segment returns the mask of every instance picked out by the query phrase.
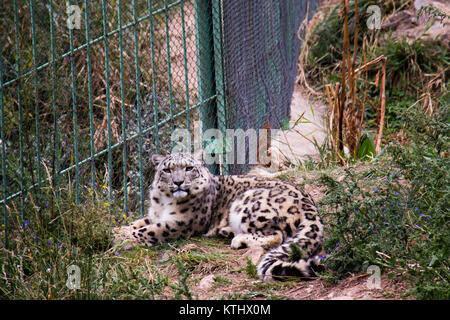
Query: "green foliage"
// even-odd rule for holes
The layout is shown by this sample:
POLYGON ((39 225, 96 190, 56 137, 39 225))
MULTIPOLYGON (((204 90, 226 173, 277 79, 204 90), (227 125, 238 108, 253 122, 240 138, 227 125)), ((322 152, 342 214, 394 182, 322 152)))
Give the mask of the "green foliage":
POLYGON ((367 134, 363 134, 360 140, 357 154, 357 158, 361 160, 364 160, 372 158, 376 156, 375 148, 372 135, 369 133, 365 133, 367 134))
POLYGON ((303 258, 305 258, 305 254, 304 253, 295 242, 288 243, 290 248, 289 257, 290 261, 298 261, 303 258))
POLYGON ((247 264, 245 270, 249 278, 255 279, 259 279, 259 277, 257 274, 257 267, 247 256, 246 262, 247 260, 247 264))
POLYGON ((407 93, 412 94, 423 91, 425 84, 429 79, 423 75, 440 73, 445 84, 446 78, 445 74, 450 64, 450 57, 447 48, 441 42, 429 40, 425 41, 421 38, 418 38, 413 41, 407 41, 405 38, 397 39, 390 37, 376 50, 378 55, 382 54, 387 57, 386 72, 387 88, 400 88, 407 93))
POLYGON ((174 299, 179 300, 183 298, 188 299, 193 299, 188 283, 188 279, 192 272, 190 271, 189 270, 185 263, 184 263, 178 259, 177 258, 176 263, 179 275, 177 284, 172 284, 171 287, 175 290, 175 294, 174 299))
MULTIPOLYGON (((385 121, 386 133, 391 132, 395 132, 401 128, 402 122, 402 117, 405 112, 413 105, 416 100, 411 94, 406 93, 402 90, 393 89, 386 92, 389 97, 386 103, 386 110, 385 121)), ((368 122, 370 126, 374 126, 376 117, 376 113, 372 112, 372 114, 367 117, 372 120, 368 122)))
POLYGON ((447 104, 442 107, 438 115, 430 117, 421 112, 409 111, 402 119, 404 128, 409 134, 412 141, 408 146, 393 145, 387 152, 391 157, 386 166, 379 166, 372 176, 375 180, 372 185, 362 176, 347 170, 345 178, 339 183, 328 175, 322 176, 321 183, 327 186, 327 195, 322 202, 323 210, 329 219, 327 237, 324 246, 328 256, 324 262, 337 280, 351 273, 363 271, 372 264, 391 269, 407 272, 414 286, 413 292, 420 298, 431 298, 448 299, 450 270, 449 260, 450 238, 450 202, 449 174, 450 164, 447 152, 450 146, 449 136, 450 110, 447 104))
POLYGON ((439 17, 444 23, 445 19, 449 19, 450 17, 450 16, 440 9, 434 6, 430 5, 425 5, 421 7, 417 13, 418 18, 419 17, 423 15, 424 13, 430 15, 435 18, 439 17))
MULTIPOLYGON (((342 58, 343 28, 344 20, 342 12, 343 8, 343 3, 339 1, 335 6, 331 6, 326 12, 325 16, 315 29, 308 43, 310 50, 308 65, 308 72, 310 77, 321 82, 328 82, 328 80, 332 82, 338 81, 339 76, 336 72, 335 68, 340 62, 342 58)), ((367 21, 368 17, 367 8, 372 5, 380 6, 382 15, 385 16, 391 13, 402 4, 404 0, 385 1, 369 0, 358 0, 358 7, 359 27, 358 40, 359 48, 361 48, 364 36, 370 37, 374 35, 374 31, 368 30, 366 23, 360 23, 363 21, 367 21)), ((348 3, 349 36, 353 44, 355 28, 355 2, 351 0, 348 3)))
MULTIPOLYGON (((102 187, 98 190, 87 190, 81 193, 82 205, 74 205, 74 190, 72 185, 70 189, 60 189, 60 200, 41 206, 26 206, 26 221, 20 221, 18 212, 12 211, 9 227, 9 248, 0 247, 0 299, 158 299, 170 288, 175 298, 191 298, 188 283, 190 272, 180 259, 173 261, 177 268, 173 271, 179 282, 172 282, 167 275, 161 272, 155 262, 148 265, 147 259, 155 254, 153 250, 140 251, 125 254, 112 247, 112 228, 127 222, 127 218, 115 203, 110 201, 106 192, 102 187), (80 289, 69 289, 66 285, 69 278, 68 267, 74 265, 80 267, 80 289)), ((44 197, 51 200, 52 190, 45 188, 44 197)), ((2 228, 0 234, 4 236, 2 228)))

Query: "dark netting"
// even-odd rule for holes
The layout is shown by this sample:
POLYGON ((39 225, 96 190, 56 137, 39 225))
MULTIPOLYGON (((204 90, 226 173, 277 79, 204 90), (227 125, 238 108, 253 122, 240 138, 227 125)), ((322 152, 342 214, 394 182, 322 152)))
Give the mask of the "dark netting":
MULTIPOLYGON (((310 16, 316 5, 317 0, 299 0, 256 0, 248 1, 236 0, 222 2, 223 36, 223 52, 225 87, 227 129, 259 129, 263 127, 280 128, 284 121, 289 117, 291 100, 297 74, 297 65, 301 42, 296 34, 308 11, 310 16)), ((235 164, 229 164, 229 174, 241 174, 248 170, 249 165, 235 164)))

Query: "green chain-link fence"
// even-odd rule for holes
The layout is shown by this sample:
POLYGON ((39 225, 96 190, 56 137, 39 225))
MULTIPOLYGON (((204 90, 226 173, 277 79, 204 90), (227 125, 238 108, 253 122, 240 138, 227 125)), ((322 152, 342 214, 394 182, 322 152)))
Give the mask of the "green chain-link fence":
MULTIPOLYGON (((58 202, 64 188, 72 188, 75 204, 83 204, 82 191, 104 188, 111 199, 122 204, 126 215, 130 212, 144 214, 147 188, 151 183, 153 171, 150 159, 152 153, 169 153, 174 144, 170 136, 175 129, 184 128, 193 133, 195 121, 202 120, 203 130, 210 128, 259 128, 269 119, 275 128, 280 125, 279 119, 287 116, 294 82, 299 45, 297 30, 306 13, 306 0, 288 1, 155 0, 71 1, 7 0, 0 3, 0 104, 1 204, 3 212, 2 228, 7 243, 8 218, 17 211, 24 223, 29 205, 36 207, 51 206, 58 202), (42 195, 45 188, 53 190, 42 195)), ((243 171, 225 163, 222 169, 225 174, 243 171)), ((218 173, 217 166, 210 166, 211 170, 218 173)))
MULTIPOLYGON (((277 129, 283 126, 289 118, 290 112, 290 104, 297 75, 297 67, 301 44, 300 37, 300 26, 307 16, 311 17, 317 2, 313 0, 296 0, 273 1, 223 1, 222 16, 224 28, 223 33, 223 58, 224 64, 226 129, 241 129, 245 131, 267 127, 277 129)), ((246 146, 247 159, 244 164, 238 162, 237 157, 231 161, 226 169, 232 174, 241 174, 248 171, 250 159, 248 153, 251 139, 247 139, 246 146)), ((233 145, 238 143, 237 138, 233 145)))

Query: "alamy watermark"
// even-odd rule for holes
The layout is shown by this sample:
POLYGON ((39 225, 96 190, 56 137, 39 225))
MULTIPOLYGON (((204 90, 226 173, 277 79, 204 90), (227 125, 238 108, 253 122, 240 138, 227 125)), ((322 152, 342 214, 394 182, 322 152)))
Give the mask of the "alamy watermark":
POLYGON ((370 275, 366 283, 368 289, 381 289, 381 270, 379 266, 373 265, 368 266, 366 273, 370 274, 370 275))
POLYGON ((70 30, 77 29, 81 29, 81 8, 77 5, 69 5, 69 2, 67 2, 67 7, 66 11, 67 15, 67 26, 70 30))
POLYGON ((201 121, 195 121, 194 126, 193 142, 189 129, 183 128, 178 128, 173 131, 171 137, 171 141, 175 143, 172 149, 172 153, 186 152, 190 153, 193 147, 195 153, 204 148, 206 164, 217 164, 221 163, 232 164, 247 164, 254 165, 259 164, 267 166, 270 171, 278 171, 278 152, 272 152, 277 148, 279 142, 276 138, 280 130, 278 129, 255 129, 251 128, 244 131, 243 129, 226 129, 225 135, 220 129, 211 128, 203 131, 201 121), (245 156, 248 155, 248 162, 245 156))
POLYGON ((381 27, 381 10, 379 6, 377 5, 372 5, 368 6, 367 11, 366 11, 369 16, 366 22, 366 25, 369 30, 379 30, 381 27))
POLYGON ((81 271, 79 266, 75 265, 72 265, 68 267, 66 271, 68 276, 66 283, 67 288, 71 289, 80 289, 81 287, 81 271))

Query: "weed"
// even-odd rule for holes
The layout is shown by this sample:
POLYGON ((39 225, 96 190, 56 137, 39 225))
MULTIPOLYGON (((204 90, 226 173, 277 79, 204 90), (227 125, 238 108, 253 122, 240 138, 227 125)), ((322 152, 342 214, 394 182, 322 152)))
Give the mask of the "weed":
POLYGON ((246 264, 245 270, 249 278, 255 279, 259 279, 259 277, 257 274, 257 266, 247 257, 246 261, 247 265, 246 264))
POLYGON ((220 276, 214 276, 213 281, 214 279, 215 285, 214 287, 228 285, 232 283, 231 280, 228 279, 224 277, 220 276))
POLYGON ((188 284, 188 279, 189 277, 192 273, 187 266, 185 262, 184 264, 181 260, 177 259, 176 260, 176 264, 178 271, 179 275, 177 284, 172 284, 170 288, 174 289, 175 293, 174 299, 181 299, 184 297, 187 299, 192 299, 193 297, 188 284))
MULTIPOLYGON (((415 102, 431 115, 440 105, 440 96, 446 92, 450 60, 447 47, 443 41, 423 39, 421 34, 412 41, 402 38, 398 39, 381 31, 375 32, 366 29, 365 20, 368 6, 375 4, 381 8, 384 18, 399 8, 406 7, 411 1, 385 1, 378 3, 368 0, 360 0, 358 4, 358 14, 356 14, 355 1, 341 2, 333 6, 325 6, 322 10, 323 16, 312 31, 305 49, 310 58, 300 60, 300 70, 305 70, 309 81, 326 89, 328 103, 331 109, 328 120, 330 131, 324 144, 316 146, 321 159, 320 166, 328 166, 340 162, 343 166, 357 157, 361 147, 365 149, 363 136, 374 129, 378 130, 374 145, 376 153, 380 154, 383 131, 386 121, 388 134, 398 129, 401 114, 415 102), (372 67, 382 61, 381 73, 372 67), (344 152, 344 143, 347 148, 350 158, 344 152)), ((365 160, 373 159, 373 151, 370 157, 364 156, 365 160)), ((432 15, 440 15, 436 10, 432 15)))
MULTIPOLYGON (((387 63, 386 67, 387 73, 387 84, 391 89, 393 93, 400 89, 407 95, 420 93, 425 89, 432 86, 437 91, 445 90, 450 60, 448 53, 448 49, 439 41, 428 41, 418 38, 411 42, 404 39, 394 39, 389 36, 378 49, 379 54, 383 54, 387 59, 387 63), (430 75, 436 75, 431 78, 430 75), (429 75, 426 78, 425 74, 429 75)), ((388 94, 389 98, 392 95, 388 94)))

